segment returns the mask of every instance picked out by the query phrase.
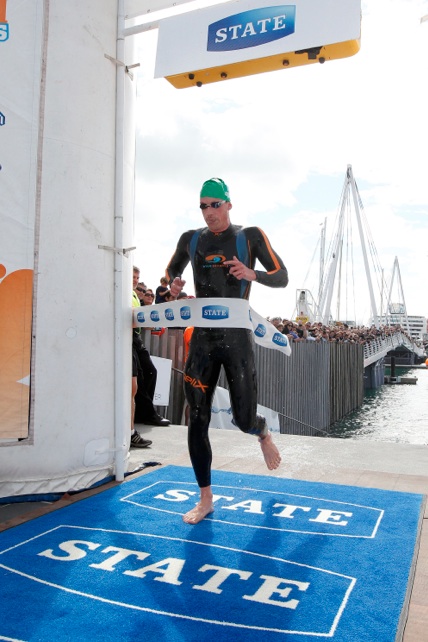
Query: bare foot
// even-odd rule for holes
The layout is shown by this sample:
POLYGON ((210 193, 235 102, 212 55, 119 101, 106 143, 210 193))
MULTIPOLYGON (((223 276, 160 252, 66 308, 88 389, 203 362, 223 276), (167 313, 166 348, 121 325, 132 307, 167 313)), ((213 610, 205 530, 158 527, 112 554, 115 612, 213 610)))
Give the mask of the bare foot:
POLYGON ((273 470, 278 468, 281 462, 281 457, 279 452, 271 436, 270 432, 263 438, 259 437, 259 441, 265 461, 266 465, 269 470, 273 470))
POLYGON ((194 524, 198 523, 203 520, 206 516, 214 511, 214 506, 211 501, 207 503, 199 501, 195 508, 186 513, 182 518, 184 522, 190 524, 194 524))

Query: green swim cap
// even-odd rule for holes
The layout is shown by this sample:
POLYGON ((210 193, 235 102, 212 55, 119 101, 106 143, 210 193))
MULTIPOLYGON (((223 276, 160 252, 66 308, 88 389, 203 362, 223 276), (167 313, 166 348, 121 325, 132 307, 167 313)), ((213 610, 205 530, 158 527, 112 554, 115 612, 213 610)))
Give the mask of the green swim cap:
POLYGON ((222 179, 218 178, 211 178, 203 183, 200 194, 200 198, 205 197, 218 198, 226 201, 230 201, 229 190, 227 186, 222 179))

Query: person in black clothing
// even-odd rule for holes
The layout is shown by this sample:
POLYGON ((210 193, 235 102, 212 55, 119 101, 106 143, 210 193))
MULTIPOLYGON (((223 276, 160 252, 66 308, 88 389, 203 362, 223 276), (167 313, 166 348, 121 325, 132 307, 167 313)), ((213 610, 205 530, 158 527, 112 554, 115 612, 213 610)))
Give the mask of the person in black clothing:
MULTIPOLYGON (((244 432, 258 436, 265 460, 269 470, 279 467, 281 457, 268 430, 265 418, 257 413, 257 390, 253 334, 251 330, 240 328, 209 328, 195 327, 184 374, 186 398, 190 408, 188 442, 191 461, 200 490, 200 500, 196 507, 184 515, 183 520, 187 523, 196 524, 214 510, 211 486, 211 469, 212 455, 208 432, 211 414, 211 406, 221 366, 224 366, 229 386, 232 410, 235 424, 244 432)), ((200 205, 207 227, 188 231, 180 237, 176 250, 166 270, 172 296, 177 298, 185 284, 182 275, 188 263, 192 264, 196 297, 204 298, 219 297, 249 299, 251 282, 255 281, 271 287, 285 287, 289 281, 287 271, 281 259, 272 248, 266 236, 260 228, 254 227, 245 228, 231 224, 229 215, 232 205, 226 184, 218 177, 204 182, 200 195, 200 205), (257 259, 266 271, 254 270, 257 259)))
POLYGON ((164 303, 166 300, 166 296, 169 291, 167 286, 168 284, 166 277, 162 277, 160 280, 160 285, 156 288, 155 303, 157 304, 164 303))
MULTIPOLYGON (((159 426, 167 426, 171 423, 169 420, 160 416, 156 411, 153 402, 157 379, 157 371, 148 351, 143 342, 140 328, 133 328, 132 355, 133 353, 133 397, 134 401, 133 408, 133 422, 159 426)), ((148 440, 144 440, 132 424, 131 447, 143 448, 152 443, 148 440)), ((138 267, 133 267, 133 285, 136 289, 140 273, 138 267)), ((133 306, 138 306, 138 299, 134 288, 133 293, 133 306)))

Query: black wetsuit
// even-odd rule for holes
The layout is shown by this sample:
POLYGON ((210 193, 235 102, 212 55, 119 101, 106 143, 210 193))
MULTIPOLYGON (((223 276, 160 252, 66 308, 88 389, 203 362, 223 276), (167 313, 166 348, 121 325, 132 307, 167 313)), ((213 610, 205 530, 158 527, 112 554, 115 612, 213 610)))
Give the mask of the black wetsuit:
MULTIPOLYGON (((186 397, 190 407, 190 416, 188 437, 189 451, 197 482, 201 488, 211 485, 211 466, 212 456, 208 433, 211 414, 211 405, 222 364, 228 381, 234 422, 243 432, 259 435, 266 431, 266 421, 261 415, 257 415, 257 383, 255 365, 253 334, 251 330, 236 328, 194 328, 184 376, 186 397)), ((188 231, 182 235, 166 271, 170 281, 182 274, 188 263, 192 263, 194 279, 195 293, 198 298, 224 297, 249 299, 251 282, 237 279, 229 273, 229 267, 223 264, 235 256, 248 267, 253 270, 257 259, 267 272, 256 270, 256 281, 271 287, 285 287, 288 282, 287 271, 281 259, 273 250, 265 234, 257 227, 244 228, 231 224, 226 231, 216 234, 205 228, 188 231)))

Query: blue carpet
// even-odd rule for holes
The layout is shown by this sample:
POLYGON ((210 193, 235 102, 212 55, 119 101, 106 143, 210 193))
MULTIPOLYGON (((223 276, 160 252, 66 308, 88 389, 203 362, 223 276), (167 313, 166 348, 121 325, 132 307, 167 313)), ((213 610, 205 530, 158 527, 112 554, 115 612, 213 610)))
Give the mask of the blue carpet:
POLYGON ((216 512, 195 527, 184 524, 180 517, 193 506, 199 494, 191 468, 167 466, 0 534, 0 639, 69 642, 136 640, 179 642, 226 640, 241 642, 312 642, 326 638, 341 642, 393 642, 402 623, 424 504, 423 495, 242 474, 213 471, 216 512))

